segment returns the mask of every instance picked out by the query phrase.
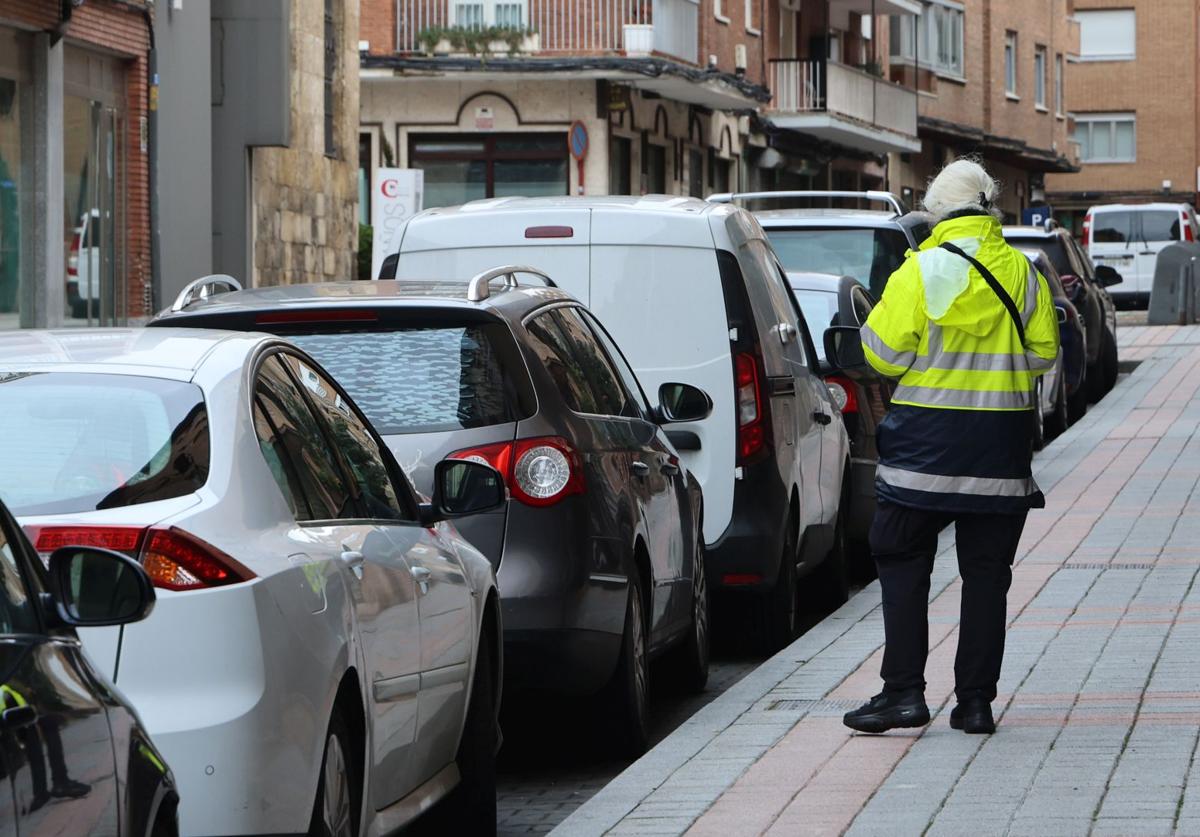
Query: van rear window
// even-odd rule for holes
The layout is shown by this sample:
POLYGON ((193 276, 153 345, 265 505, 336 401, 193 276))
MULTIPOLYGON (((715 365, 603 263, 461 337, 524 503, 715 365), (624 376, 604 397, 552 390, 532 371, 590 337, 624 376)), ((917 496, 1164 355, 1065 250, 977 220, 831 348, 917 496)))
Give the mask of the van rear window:
POLYGON ((522 394, 530 386, 526 369, 517 352, 512 335, 502 323, 422 323, 375 331, 326 331, 304 334, 288 333, 286 337, 313 356, 343 386, 379 432, 384 435, 449 431, 514 422, 529 417, 531 397, 522 394))
POLYGON ((1176 211, 1153 210, 1140 213, 1142 225, 1142 239, 1147 242, 1156 242, 1177 241, 1181 239, 1180 230, 1180 213, 1176 211))
POLYGON ((1093 243, 1125 243, 1133 240, 1134 236, 1132 231, 1133 215, 1127 211, 1097 213, 1093 215, 1091 232, 1093 243))

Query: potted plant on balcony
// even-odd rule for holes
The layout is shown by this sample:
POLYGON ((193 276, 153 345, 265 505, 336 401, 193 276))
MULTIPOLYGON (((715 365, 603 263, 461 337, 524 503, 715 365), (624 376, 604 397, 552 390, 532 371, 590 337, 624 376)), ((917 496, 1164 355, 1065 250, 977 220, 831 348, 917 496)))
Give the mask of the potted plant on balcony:
POLYGON ((443 56, 451 54, 453 47, 450 35, 450 30, 439 26, 431 26, 418 31, 417 40, 421 47, 422 52, 428 55, 443 56))
POLYGON ((653 24, 623 24, 623 46, 627 56, 633 57, 648 56, 652 53, 654 39, 653 35, 654 29, 653 24))
POLYGON ((423 28, 417 35, 423 53, 436 56, 461 55, 512 55, 540 51, 540 36, 536 30, 509 26, 496 26, 479 28, 462 26, 423 28))
POLYGON ((487 39, 484 53, 495 55, 513 55, 534 53, 540 51, 540 34, 534 29, 530 28, 507 26, 497 26, 489 28, 482 33, 487 39))

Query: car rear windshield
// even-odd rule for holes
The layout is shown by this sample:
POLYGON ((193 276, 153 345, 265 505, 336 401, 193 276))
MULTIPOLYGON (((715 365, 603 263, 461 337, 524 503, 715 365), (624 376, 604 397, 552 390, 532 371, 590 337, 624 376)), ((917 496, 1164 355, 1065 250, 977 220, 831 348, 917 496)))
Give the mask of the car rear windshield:
POLYGON ((1121 211, 1095 213, 1092 218, 1091 233, 1093 242, 1098 244, 1113 243, 1125 243, 1135 239, 1136 235, 1133 229, 1134 213, 1121 211))
POLYGON ((67 514, 115 508, 182 496, 197 491, 207 480, 210 459, 208 419, 201 389, 190 383, 138 376, 51 372, 0 374, 0 493, 15 515, 67 514))
POLYGON ((1148 210, 1139 213, 1141 220, 1141 240, 1149 242, 1181 241, 1180 228, 1180 213, 1176 211, 1164 210, 1148 210))
POLYGON ((528 376, 509 330, 502 323, 421 323, 385 330, 288 333, 287 337, 313 356, 344 387, 382 435, 451 431, 513 422, 531 416, 528 376))
MULTIPOLYGON (((793 289, 794 295, 800 307, 810 332, 815 336, 821 336, 826 328, 838 324, 839 305, 837 293, 815 290, 793 289)), ((824 348, 822 340, 816 339, 814 347, 819 359, 824 360, 824 348)))
POLYGON ((873 295, 880 297, 888 278, 900 265, 908 248, 907 238, 900 230, 884 228, 809 228, 766 229, 769 240, 786 270, 851 276, 870 289, 873 295))

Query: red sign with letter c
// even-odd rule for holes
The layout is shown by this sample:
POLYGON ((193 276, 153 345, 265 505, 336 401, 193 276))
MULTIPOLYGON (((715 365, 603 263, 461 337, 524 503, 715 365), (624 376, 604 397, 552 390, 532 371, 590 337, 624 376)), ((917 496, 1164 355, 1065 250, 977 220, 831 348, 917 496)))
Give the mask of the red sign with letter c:
POLYGON ((397 196, 399 189, 399 182, 395 179, 386 179, 381 182, 381 192, 385 198, 393 198, 397 196))

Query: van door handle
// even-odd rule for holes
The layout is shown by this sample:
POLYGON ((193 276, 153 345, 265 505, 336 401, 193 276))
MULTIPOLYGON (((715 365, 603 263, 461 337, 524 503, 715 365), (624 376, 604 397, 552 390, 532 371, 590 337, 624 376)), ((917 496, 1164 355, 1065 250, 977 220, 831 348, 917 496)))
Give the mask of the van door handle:
POLYGON ((646 477, 650 472, 650 466, 646 463, 640 460, 631 462, 631 469, 634 474, 639 477, 646 477))
POLYGON ((832 421, 832 416, 826 413, 819 411, 813 412, 813 419, 822 425, 829 425, 832 421))
POLYGON ((410 568, 410 572, 420 589, 422 595, 427 594, 428 592, 429 579, 431 575, 431 571, 427 568, 422 566, 415 566, 410 568))

